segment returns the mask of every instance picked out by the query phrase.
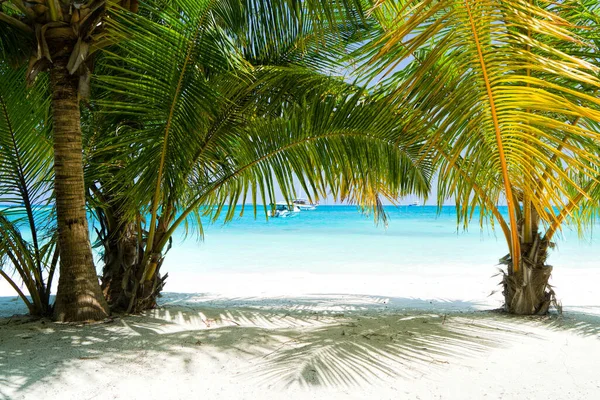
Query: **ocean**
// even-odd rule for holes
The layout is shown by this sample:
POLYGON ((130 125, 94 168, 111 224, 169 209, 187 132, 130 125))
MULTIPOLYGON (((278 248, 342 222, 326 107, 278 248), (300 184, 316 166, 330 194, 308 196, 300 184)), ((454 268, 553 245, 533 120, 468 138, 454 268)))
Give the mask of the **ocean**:
MULTIPOLYGON (((475 218, 467 230, 457 226, 455 206, 444 206, 439 213, 436 206, 385 206, 389 224, 376 224, 372 216, 363 215, 355 206, 334 206, 320 205, 315 211, 303 211, 291 218, 272 218, 266 221, 260 209, 256 220, 249 206, 243 216, 225 224, 221 221, 204 226, 204 241, 191 233, 186 237, 184 229, 180 228, 174 238, 173 247, 166 257, 163 270, 172 274, 178 271, 211 272, 260 272, 361 273, 393 273, 414 271, 424 268, 436 270, 450 267, 473 268, 497 265, 499 259, 507 253, 507 246, 499 226, 495 231, 488 226, 481 227, 475 218)), ((551 252, 549 263, 564 268, 590 268, 598 266, 597 259, 600 252, 600 243, 591 236, 581 241, 576 232, 566 227, 562 235, 556 235, 557 248, 551 252)))
MULTIPOLYGON (((175 232, 172 246, 166 257, 160 273, 169 273, 164 292, 163 302, 181 301, 181 294, 200 293, 202 299, 300 298, 304 296, 337 296, 337 301, 348 302, 348 295, 361 297, 359 302, 389 302, 401 307, 442 307, 448 309, 485 309, 500 307, 502 303, 498 260, 508 252, 501 230, 494 231, 488 226, 480 227, 477 219, 465 230, 457 226, 454 206, 445 206, 440 211, 434 206, 386 206, 388 225, 376 224, 372 216, 361 214, 357 207, 344 205, 320 205, 315 211, 303 211, 291 218, 272 218, 267 221, 261 208, 255 220, 251 206, 247 206, 244 215, 226 223, 221 219, 214 223, 205 223, 203 241, 192 228, 187 233, 183 225, 175 232)), ((552 283, 565 306, 588 310, 598 302, 596 285, 600 280, 598 258, 600 243, 592 235, 581 241, 576 232, 565 226, 564 233, 555 237, 557 248, 551 251, 548 263, 554 266, 552 283)), ((15 296, 14 290, 0 278, 0 296, 15 296)), ((103 265, 97 251, 96 264, 99 273, 103 265)), ((0 314, 10 314, 18 311, 11 306, 0 314)), ((55 294, 57 278, 52 288, 55 294)), ((236 206, 237 215, 242 206, 236 206)))
MULTIPOLYGON (((188 227, 180 226, 173 237, 173 245, 166 257, 163 272, 192 271, 196 273, 223 272, 393 273, 414 271, 424 268, 443 268, 450 267, 473 268, 483 265, 494 266, 508 251, 502 232, 497 225, 495 231, 488 223, 480 228, 477 212, 467 230, 457 225, 455 206, 445 206, 440 210, 435 206, 385 206, 387 225, 360 211, 355 205, 321 205, 314 211, 303 211, 292 217, 265 219, 263 208, 257 208, 256 219, 251 205, 247 205, 241 217, 242 206, 236 206, 236 217, 225 224, 223 216, 215 223, 203 222, 204 238, 199 235, 192 222, 188 227)), ((590 233, 581 239, 572 227, 565 226, 562 233, 555 235, 556 248, 551 251, 549 263, 564 268, 598 268, 597 258, 600 253, 600 241, 590 233)), ((90 219, 90 235, 95 240, 94 222, 90 219)), ((100 254, 96 251, 96 265, 101 268, 100 254)), ((500 212, 506 216, 506 207, 500 207, 500 212)), ((31 237, 30 232, 24 230, 23 237, 31 237)))

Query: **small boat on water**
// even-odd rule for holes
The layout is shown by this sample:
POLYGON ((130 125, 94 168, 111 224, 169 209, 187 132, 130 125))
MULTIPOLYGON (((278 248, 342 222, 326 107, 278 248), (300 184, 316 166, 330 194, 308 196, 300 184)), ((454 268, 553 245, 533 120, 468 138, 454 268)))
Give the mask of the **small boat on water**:
POLYGON ((281 217, 282 218, 292 217, 297 215, 301 210, 299 207, 294 204, 290 204, 279 202, 271 205, 271 210, 269 214, 272 217, 277 218, 281 217))
POLYGON ((311 211, 316 209, 318 205, 318 203, 312 203, 308 200, 303 198, 298 198, 294 200, 293 199, 293 204, 299 208, 301 210, 311 211))
POLYGON ((419 202, 416 201, 407 205, 410 207, 414 206, 418 206, 420 205, 419 202))

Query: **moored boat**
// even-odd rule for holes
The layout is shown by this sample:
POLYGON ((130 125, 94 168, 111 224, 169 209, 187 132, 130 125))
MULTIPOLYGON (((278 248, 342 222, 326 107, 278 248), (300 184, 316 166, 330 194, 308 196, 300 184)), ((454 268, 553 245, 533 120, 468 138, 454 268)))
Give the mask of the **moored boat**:
POLYGON ((301 210, 307 210, 307 211, 316 209, 318 205, 318 203, 312 203, 308 200, 303 198, 298 198, 294 200, 293 199, 293 204, 299 208, 301 210))
POLYGON ((301 210, 297 205, 293 204, 289 204, 281 202, 271 205, 271 210, 269 214, 272 217, 276 218, 280 217, 283 218, 296 216, 301 210))

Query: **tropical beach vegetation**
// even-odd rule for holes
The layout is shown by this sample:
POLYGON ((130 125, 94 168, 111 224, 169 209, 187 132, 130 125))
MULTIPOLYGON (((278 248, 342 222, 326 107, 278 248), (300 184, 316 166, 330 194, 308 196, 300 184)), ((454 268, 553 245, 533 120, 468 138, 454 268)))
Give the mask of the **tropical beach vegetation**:
POLYGON ((393 198, 413 192, 423 196, 429 191, 429 163, 416 163, 417 147, 404 147, 409 138, 418 141, 414 133, 404 134, 401 114, 338 77, 323 74, 341 63, 347 41, 360 35, 360 28, 350 22, 345 26, 301 26, 309 9, 287 10, 273 15, 266 4, 257 4, 261 11, 247 15, 243 10, 199 7, 193 3, 181 2, 176 6, 162 8, 157 16, 155 6, 142 7, 137 17, 127 13, 114 14, 108 28, 120 43, 98 63, 96 74, 102 94, 96 103, 100 117, 88 125, 94 130, 91 164, 99 180, 90 184, 103 229, 105 267, 102 285, 115 309, 137 312, 154 307, 164 281, 159 272, 174 231, 192 217, 196 227, 202 228, 202 217, 214 222, 226 208, 226 221, 234 217, 236 203, 250 199, 257 217, 257 205, 275 203, 275 187, 291 200, 299 184, 312 200, 325 196, 330 188, 334 197, 377 209, 380 193, 393 198), (316 51, 323 36, 328 34, 330 51, 316 51), (262 40, 268 31, 278 32, 276 43, 262 40))
MULTIPOLYGON (((106 6, 106 1, 89 2, 85 4, 51 0, 40 3, 16 2, 2 2, 1 18, 2 22, 1 46, 4 64, 8 61, 17 65, 28 63, 27 70, 22 79, 31 85, 40 72, 48 71, 51 97, 52 139, 54 154, 54 174, 53 191, 55 198, 60 261, 59 288, 54 306, 54 314, 58 320, 99 320, 109 315, 108 305, 97 281, 88 231, 88 224, 86 214, 80 110, 80 100, 88 95, 94 53, 103 46, 99 36, 106 6)), ((9 86, 17 86, 16 81, 9 86)))
POLYGON ((400 107, 409 108, 415 112, 409 127, 430 133, 422 151, 433 155, 438 177, 438 201, 441 206, 446 198, 456 199, 458 223, 466 227, 477 209, 481 226, 488 219, 500 226, 508 245, 509 254, 500 261, 508 267, 503 281, 506 311, 517 314, 545 314, 555 299, 548 282, 552 269, 546 262, 554 235, 563 224, 572 223, 582 230, 594 221, 590 212, 598 206, 597 186, 600 161, 598 126, 600 119, 600 101, 597 96, 599 67, 596 56, 598 41, 598 6, 593 2, 568 1, 557 3, 485 0, 481 1, 382 1, 373 11, 383 29, 372 38, 363 57, 365 68, 389 75, 382 89, 400 107), (498 212, 498 205, 505 201, 508 207, 508 221, 498 212), (576 213, 583 202, 587 211, 576 213), (402 61, 406 61, 406 68, 396 68, 402 61))
POLYGON ((0 119, 0 176, 2 180, 0 191, 2 202, 11 207, 2 211, 0 218, 0 256, 2 260, 1 276, 9 282, 26 305, 31 315, 50 315, 52 306, 50 301, 51 287, 59 256, 56 240, 53 207, 45 207, 50 201, 46 196, 50 192, 53 173, 52 158, 51 126, 48 122, 48 114, 50 103, 48 79, 40 77, 34 90, 27 90, 23 79, 24 69, 14 69, 3 62, 0 66, 0 104, 2 115, 0 119), (25 294, 21 289, 18 282, 9 275, 13 270, 26 288, 25 294), (31 238, 27 237, 26 231, 30 232, 31 238))
POLYGON ((114 308, 132 312, 154 307, 164 281, 160 268, 175 229, 193 217, 197 225, 217 218, 225 207, 230 220, 236 203, 250 195, 253 205, 273 203, 276 185, 290 199, 299 186, 315 200, 331 192, 336 199, 352 201, 382 217, 380 198, 396 199, 411 192, 426 197, 433 171, 437 174, 439 204, 449 197, 457 202, 457 222, 466 226, 478 209, 480 223, 499 224, 509 246, 504 287, 507 311, 519 314, 545 313, 555 298, 547 282, 552 268, 545 264, 553 236, 565 222, 584 228, 593 222, 597 207, 598 133, 599 112, 597 50, 597 10, 592 2, 564 2, 559 5, 509 1, 399 1, 330 3, 323 1, 266 3, 233 1, 195 2, 182 0, 170 2, 92 2, 84 4, 53 1, 31 4, 18 1, 1 3, 3 69, 30 59, 26 72, 5 74, 3 126, 5 159, 16 158, 5 172, 4 193, 16 193, 24 205, 27 223, 33 234, 30 246, 8 218, 4 252, 34 298, 30 311, 48 313, 48 285, 60 258, 59 288, 54 310, 57 320, 94 320, 108 316, 107 298, 114 308), (103 295, 95 275, 85 212, 84 162, 89 205, 100 222, 99 239, 104 252, 103 295), (49 191, 55 209, 59 258, 50 231, 43 243, 36 236, 35 198, 49 191), (355 68, 360 79, 350 85, 334 72, 355 68), (41 150, 22 156, 16 141, 20 140, 41 150), (502 200, 509 206, 508 221, 497 211, 502 200), (15 258, 17 248, 27 249, 25 260, 15 258), (53 172, 49 171, 50 142, 54 153, 53 172), (90 98, 82 113, 78 102, 90 98), (37 163, 37 167, 25 168, 23 162, 37 163), (28 109, 19 105, 29 97, 28 109), (35 86, 25 92, 24 83, 35 86))
MULTIPOLYGON (((139 15, 115 6, 103 20, 102 43, 111 43, 95 64, 98 88, 82 118, 88 137, 91 202, 101 222, 100 240, 104 246, 105 264, 103 287, 109 301, 119 310, 140 311, 154 306, 164 280, 158 275, 164 251, 175 229, 194 213, 199 221, 200 207, 217 207, 209 218, 217 219, 224 205, 231 205, 251 194, 255 207, 259 193, 263 204, 274 201, 274 182, 289 197, 295 190, 294 176, 313 199, 324 195, 329 187, 336 198, 353 201, 378 213, 381 193, 390 198, 413 192, 425 195, 428 189, 428 163, 415 164, 416 147, 402 147, 402 137, 408 137, 396 110, 372 104, 361 90, 317 71, 337 64, 349 36, 360 29, 355 18, 337 20, 335 16, 305 26, 303 21, 320 10, 318 2, 296 9, 284 3, 267 19, 272 10, 264 5, 258 14, 233 1, 227 9, 222 3, 202 4, 181 2, 165 7, 155 3, 142 8, 139 15), (256 34, 255 30, 281 32, 277 46, 256 34), (326 54, 314 52, 324 39, 341 41, 326 54), (139 218, 147 209, 150 213, 149 229, 139 218), (193 109, 205 110, 195 117, 193 109), (327 168, 321 170, 316 166, 327 163, 327 168), (152 163, 157 154, 160 162, 152 163)), ((61 312, 61 284, 54 315, 60 320, 95 319, 85 304, 82 311, 67 293, 72 313, 61 312)), ((86 301, 94 290, 74 289, 86 301)), ((87 95, 89 67, 85 66, 83 83, 87 95)), ((28 76, 38 72, 35 62, 30 63, 28 76)), ((84 58, 75 47, 73 59, 84 58)), ((95 287, 95 278, 85 279, 88 284, 95 287)), ((93 11, 106 12, 103 7, 94 7, 93 11)))
POLYGON ((600 6, 596 0, 533 1, 507 0, 0 0, 0 398, 222 398, 414 398, 477 399, 486 398, 583 399, 598 397, 597 356, 600 351, 600 307, 597 302, 596 247, 577 247, 574 230, 582 239, 596 227, 600 196, 600 28, 600 6), (271 210, 281 197, 289 205, 300 191, 312 202, 334 200, 358 207, 322 205, 293 218, 272 218, 271 210), (500 259, 503 295, 488 295, 495 254, 505 247, 509 253, 500 259), (555 271, 547 262, 556 242, 568 248, 555 271), (408 194, 421 201, 400 207, 408 194), (430 197, 438 206, 419 207, 430 197), (565 315, 557 295, 564 293, 565 315), (205 236, 210 243, 189 243, 205 236), (543 315, 527 318, 504 314, 543 315))

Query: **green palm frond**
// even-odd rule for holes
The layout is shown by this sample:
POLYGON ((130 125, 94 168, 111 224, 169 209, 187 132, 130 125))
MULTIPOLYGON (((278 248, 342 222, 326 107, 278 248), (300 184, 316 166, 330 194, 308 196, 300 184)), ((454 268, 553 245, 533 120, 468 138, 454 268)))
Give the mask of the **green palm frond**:
POLYGON ((134 172, 124 180, 135 181, 142 187, 155 187, 153 191, 140 192, 136 199, 137 204, 151 204, 152 226, 160 204, 179 197, 175 191, 182 187, 182 170, 193 164, 198 156, 190 143, 205 142, 208 149, 214 140, 210 138, 215 126, 220 126, 221 110, 239 109, 225 119, 245 119, 239 108, 240 101, 250 103, 236 95, 234 100, 229 94, 232 89, 257 99, 256 91, 266 93, 268 87, 279 89, 260 101, 271 103, 274 113, 277 103, 290 100, 287 87, 293 87, 295 93, 301 93, 302 88, 312 92, 323 86, 323 77, 295 67, 288 62, 275 65, 254 67, 244 58, 250 53, 255 54, 255 60, 274 49, 281 51, 300 44, 303 30, 313 29, 309 33, 316 37, 318 31, 340 18, 332 12, 327 12, 316 18, 327 2, 312 1, 302 5, 293 1, 282 1, 280 6, 270 8, 260 2, 180 2, 168 3, 159 9, 150 4, 140 9, 140 16, 135 16, 123 11, 117 11, 108 26, 113 35, 124 39, 118 49, 105 53, 103 67, 106 72, 98 78, 98 86, 110 92, 112 97, 101 103, 104 112, 114 112, 120 118, 126 114, 131 121, 121 126, 119 145, 123 142, 126 131, 133 132, 131 145, 138 149, 130 153, 136 154, 132 167, 122 173, 134 172), (255 9, 270 10, 268 16, 248 11, 255 9), (285 28, 295 23, 296 33, 290 35, 285 28), (268 42, 260 35, 254 33, 263 31, 271 35, 268 42))
POLYGON ((106 173, 98 172, 108 180, 95 187, 125 198, 119 205, 128 209, 132 221, 140 214, 150 212, 143 265, 145 278, 152 276, 162 260, 161 254, 174 230, 193 216, 199 228, 203 212, 216 219, 227 206, 226 220, 232 218, 235 204, 251 196, 253 204, 273 202, 275 188, 280 187, 286 198, 292 198, 299 182, 311 198, 323 197, 329 187, 337 198, 353 201, 364 207, 380 211, 380 197, 416 192, 424 196, 429 188, 431 161, 420 154, 419 129, 409 130, 404 121, 412 119, 363 93, 360 89, 320 71, 340 64, 346 52, 345 39, 357 37, 361 28, 351 26, 339 10, 329 15, 316 13, 310 4, 333 7, 329 2, 280 2, 294 6, 279 8, 256 4, 240 9, 227 2, 202 2, 189 6, 182 1, 157 5, 143 4, 137 17, 118 10, 109 20, 107 30, 120 39, 117 45, 102 52, 97 63, 95 89, 97 96, 91 107, 97 107, 102 128, 94 136, 98 141, 92 148, 90 158, 105 160, 106 173), (317 55, 317 48, 324 37, 338 40, 321 60, 317 55), (257 7, 270 15, 247 12, 257 7), (252 33, 264 31, 268 38, 252 33))
POLYGON ((23 13, 11 2, 2 2, 0 5, 0 56, 5 60, 9 62, 13 65, 20 65, 29 57, 28 50, 33 44, 35 40, 34 30, 25 23, 21 21, 20 15, 23 13))
POLYGON ((230 29, 237 45, 242 49, 245 59, 254 65, 282 66, 300 63, 315 70, 330 73, 342 68, 339 53, 345 51, 349 43, 358 41, 366 34, 368 26, 374 22, 364 17, 363 9, 368 8, 368 2, 354 1, 345 2, 311 1, 302 2, 285 0, 269 1, 270 2, 247 0, 239 3, 244 11, 240 15, 237 23, 225 23, 230 29))
POLYGON ((14 205, 29 204, 39 204, 42 198, 46 198, 52 176, 52 145, 50 137, 51 124, 49 118, 49 110, 50 100, 47 80, 41 80, 35 89, 26 91, 23 84, 25 71, 22 69, 14 70, 2 63, 0 69, 0 176, 2 183, 0 190, 2 202, 14 205))
POLYGON ((231 39, 217 23, 216 14, 223 10, 211 1, 197 2, 171 2, 160 10, 153 8, 148 10, 158 14, 151 19, 143 17, 145 10, 141 10, 139 17, 125 11, 117 11, 109 24, 112 35, 121 38, 122 44, 117 53, 107 54, 105 68, 112 73, 98 78, 102 85, 114 93, 129 94, 126 102, 109 101, 101 103, 109 113, 111 108, 118 113, 129 113, 144 121, 143 133, 136 129, 138 138, 143 137, 142 146, 130 169, 135 175, 124 181, 135 181, 138 186, 155 189, 136 192, 146 197, 136 198, 138 204, 151 204, 151 215, 149 241, 152 248, 159 206, 167 202, 169 197, 175 195, 168 189, 178 187, 180 179, 179 171, 186 166, 193 154, 192 147, 186 145, 191 141, 201 141, 200 135, 209 124, 208 118, 223 101, 210 82, 210 77, 219 74, 231 74, 242 79, 249 66, 233 43, 231 39), (120 67, 124 61, 127 65, 127 69, 120 67))
MULTIPOLYGON (((600 201, 600 170, 591 178, 586 175, 575 176, 581 187, 585 187, 588 197, 580 193, 572 192, 570 196, 570 202, 559 216, 558 220, 553 223, 546 234, 547 239, 551 239, 554 233, 560 231, 560 225, 564 222, 574 225, 582 237, 596 226, 600 201)), ((600 33, 597 27, 600 23, 600 6, 596 1, 582 0, 568 1, 560 5, 562 13, 571 21, 575 21, 580 30, 580 34, 595 44, 595 48, 600 48, 600 33)), ((600 122, 588 119, 583 120, 579 117, 578 122, 585 124, 588 129, 600 133, 600 122)), ((598 66, 597 52, 587 51, 579 54, 598 66)), ((590 88, 591 95, 597 97, 600 92, 599 88, 590 88)))
POLYGON ((215 148, 210 157, 212 163, 196 163, 190 183, 192 197, 187 202, 187 207, 177 222, 183 222, 188 213, 202 205, 208 205, 213 219, 218 218, 221 211, 227 206, 226 220, 233 218, 236 204, 250 195, 256 211, 256 205, 274 202, 274 189, 278 187, 286 199, 291 200, 297 191, 298 182, 311 199, 317 200, 330 191, 336 199, 350 201, 366 207, 372 206, 377 216, 379 209, 379 197, 384 196, 393 201, 400 196, 413 193, 427 197, 432 165, 419 154, 419 146, 405 146, 404 144, 418 140, 419 132, 408 132, 404 119, 384 103, 377 103, 357 93, 343 97, 337 96, 317 98, 287 108, 280 118, 255 118, 246 124, 243 134, 215 148), (216 168, 206 169, 216 164, 216 168))
POLYGON ((13 70, 4 63, 0 63, 0 203, 7 207, 0 210, 0 254, 2 275, 17 289, 16 283, 6 274, 11 270, 15 270, 26 287, 33 301, 31 303, 19 289, 18 292, 33 313, 38 314, 48 312, 49 290, 57 259, 54 225, 51 221, 52 207, 48 205, 52 194, 53 160, 52 143, 49 136, 51 125, 48 115, 50 99, 47 80, 41 78, 33 89, 25 89, 25 69, 13 70))

